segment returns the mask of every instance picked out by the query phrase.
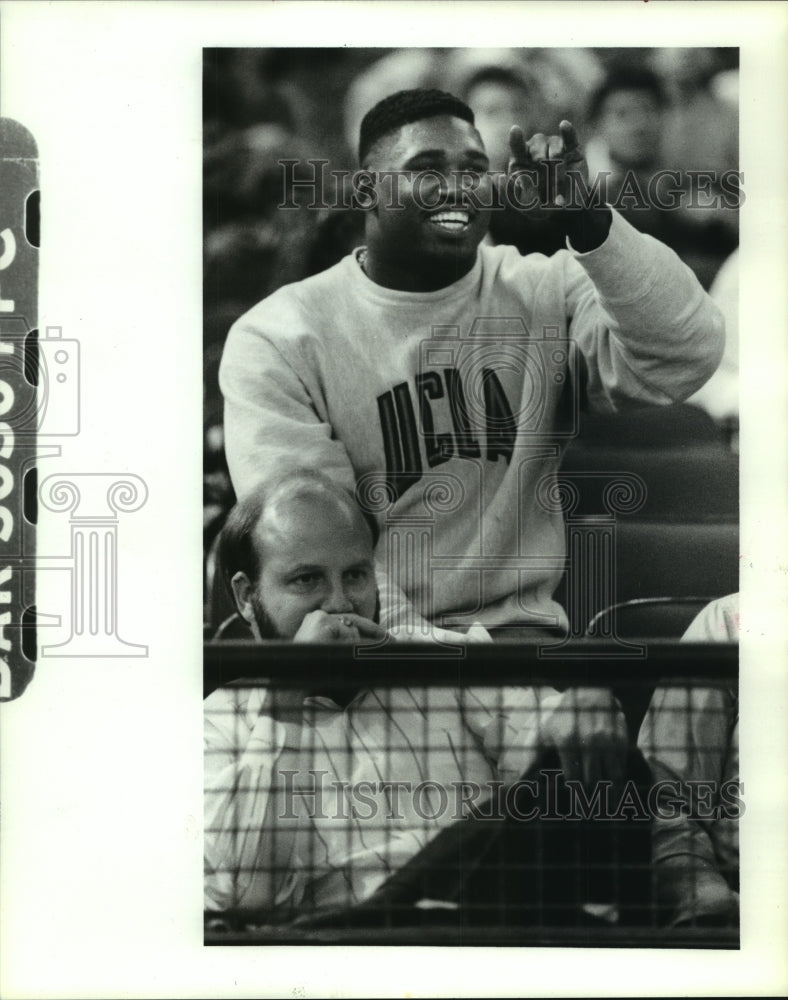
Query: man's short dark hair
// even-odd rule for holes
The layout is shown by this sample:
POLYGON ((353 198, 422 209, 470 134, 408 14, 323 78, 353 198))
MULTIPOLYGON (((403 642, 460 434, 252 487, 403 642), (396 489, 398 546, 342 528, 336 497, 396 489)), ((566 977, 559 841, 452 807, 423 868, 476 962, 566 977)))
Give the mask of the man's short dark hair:
POLYGON ((589 101, 588 114, 590 121, 596 121, 601 113, 604 103, 611 94, 623 91, 640 91, 648 93, 659 107, 664 107, 667 101, 663 85, 659 76, 651 70, 633 66, 621 66, 610 70, 605 78, 593 93, 589 101))
MULTIPOLYGON (((320 472, 310 469, 291 469, 269 483, 260 485, 238 502, 231 510, 220 537, 218 553, 219 566, 229 595, 233 594, 231 580, 236 573, 243 572, 252 583, 257 582, 261 569, 259 551, 254 539, 254 533, 268 503, 291 481, 296 488, 292 496, 318 489, 326 490, 351 504, 358 504, 353 495, 320 472)), ((379 527, 374 516, 359 506, 359 510, 370 529, 373 548, 377 543, 379 536, 379 527)))
POLYGON ((359 144, 359 162, 362 167, 370 148, 381 138, 406 124, 412 123, 426 118, 442 115, 454 116, 474 125, 474 113, 466 103, 452 94, 436 89, 413 89, 399 91, 385 98, 368 111, 361 122, 359 144))

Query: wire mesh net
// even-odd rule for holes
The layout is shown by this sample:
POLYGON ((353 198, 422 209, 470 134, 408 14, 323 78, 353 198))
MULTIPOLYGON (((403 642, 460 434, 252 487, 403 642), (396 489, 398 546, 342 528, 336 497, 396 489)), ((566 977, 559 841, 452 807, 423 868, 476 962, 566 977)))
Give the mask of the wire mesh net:
POLYGON ((366 663, 343 654, 283 650, 271 677, 271 651, 248 646, 243 678, 222 683, 205 700, 205 941, 377 940, 416 943, 672 943, 736 946, 738 930, 738 817, 743 811, 738 771, 735 648, 716 646, 693 675, 686 648, 667 643, 657 664, 567 661, 559 672, 530 654, 470 654, 477 664, 366 663), (649 706, 638 721, 619 710, 632 704, 649 706), (253 662, 264 676, 247 676, 253 662), (671 668, 671 651, 684 660, 671 668))

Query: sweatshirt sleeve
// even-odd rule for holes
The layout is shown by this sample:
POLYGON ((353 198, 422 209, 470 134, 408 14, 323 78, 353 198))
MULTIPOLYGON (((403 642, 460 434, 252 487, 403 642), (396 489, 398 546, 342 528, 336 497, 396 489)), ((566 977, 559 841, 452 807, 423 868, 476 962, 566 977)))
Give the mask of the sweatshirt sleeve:
MULTIPOLYGON (((268 299, 236 322, 228 333, 220 368, 220 385, 225 401, 224 422, 225 448, 231 480, 238 497, 245 495, 264 478, 295 466, 319 469, 352 491, 356 480, 344 445, 335 438, 316 387, 307 388, 291 358, 297 356, 294 333, 298 318, 295 310, 280 306, 268 299), (269 333, 272 324, 280 326, 287 349, 286 356, 269 333)), ((298 365, 299 370, 308 371, 309 365, 298 365)))
MULTIPOLYGON (((281 474, 289 467, 305 467, 318 469, 352 492, 357 478, 344 445, 335 437, 327 415, 328 407, 317 378, 308 386, 297 372, 308 373, 313 366, 298 362, 297 311, 280 300, 266 300, 232 325, 225 345, 220 370, 220 384, 225 402, 224 422, 225 450, 232 484, 238 497, 245 495, 268 476, 281 474)), ((381 607, 381 624, 411 639, 440 638, 444 633, 418 614, 403 592, 388 578, 379 552, 378 579, 381 607)))
POLYGON ((564 255, 569 329, 583 355, 588 374, 587 390, 590 405, 597 410, 614 410, 627 403, 650 405, 678 402, 688 398, 710 378, 722 359, 725 340, 723 315, 689 269, 671 249, 655 239, 637 231, 613 209, 610 233, 603 244, 591 252, 564 255))

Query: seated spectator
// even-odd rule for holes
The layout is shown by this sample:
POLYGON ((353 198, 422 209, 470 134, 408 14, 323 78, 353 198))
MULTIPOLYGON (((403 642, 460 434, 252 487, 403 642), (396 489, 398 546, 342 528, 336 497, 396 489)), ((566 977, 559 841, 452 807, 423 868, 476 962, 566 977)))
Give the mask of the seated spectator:
POLYGON ((204 159, 204 298, 209 309, 206 318, 206 332, 215 329, 214 312, 218 311, 220 319, 230 308, 236 313, 282 285, 303 278, 306 273, 306 261, 315 236, 315 213, 307 211, 281 212, 278 206, 286 199, 307 201, 297 181, 313 177, 306 159, 317 152, 280 122, 265 122, 225 135, 206 149, 204 159), (281 160, 297 160, 292 184, 286 185, 281 160))
POLYGON ((695 271, 705 288, 709 288, 723 261, 738 245, 738 204, 732 204, 724 177, 739 168, 738 136, 739 128, 738 101, 724 96, 724 86, 720 87, 719 72, 724 66, 724 50, 700 47, 654 49, 652 66, 665 82, 668 99, 662 139, 662 158, 667 166, 679 171, 690 194, 689 205, 682 221, 698 228, 693 245, 690 240, 685 250, 676 250, 695 271), (694 170, 701 175, 693 187, 691 174, 694 170))
MULTIPOLYGON (((610 694, 587 689, 558 693, 547 687, 394 689, 339 691, 330 678, 310 690, 281 691, 250 686, 230 686, 214 692, 205 702, 205 864, 207 909, 342 906, 362 901, 455 819, 459 819, 498 785, 515 783, 551 747, 565 775, 589 784, 603 777, 620 782, 626 734, 624 719, 610 694), (351 795, 363 785, 364 793, 351 805, 336 789, 351 795), (392 800, 394 787, 407 790, 392 800)), ((386 634, 378 624, 373 557, 375 530, 348 493, 319 473, 295 471, 265 489, 252 492, 231 513, 223 535, 222 562, 240 613, 250 623, 256 638, 327 643, 374 642, 386 634)))
POLYGON ((457 49, 448 61, 446 71, 448 89, 457 93, 473 109, 476 127, 484 144, 497 185, 498 198, 490 217, 488 241, 493 244, 513 245, 523 254, 539 252, 549 256, 566 246, 565 233, 557 221, 537 211, 521 212, 505 196, 506 172, 511 154, 509 135, 513 121, 520 123, 527 135, 539 130, 539 123, 546 118, 546 104, 537 73, 531 68, 519 49, 457 49))
MULTIPOLYGON (((669 687, 656 690, 637 741, 657 780, 668 782, 659 815, 653 823, 657 894, 671 925, 736 924, 739 915, 738 870, 739 863, 738 818, 740 814, 738 742, 738 695, 733 691, 721 688, 669 687), (676 816, 673 802, 681 805, 681 814, 676 816)), ((739 606, 738 593, 710 603, 695 619, 682 638, 686 642, 737 642, 739 633, 739 606)))
MULTIPOLYGON (((662 136, 666 98, 659 78, 651 71, 630 67, 613 68, 591 97, 589 115, 594 131, 587 144, 586 153, 590 177, 604 173, 607 178, 609 201, 615 202, 626 182, 636 181, 640 190, 646 193, 651 175, 662 166, 660 145, 662 136)), ((640 228, 636 218, 631 218, 632 223, 640 228)))
POLYGON ((494 49, 455 49, 446 63, 446 89, 458 94, 474 111, 476 127, 485 146, 492 171, 506 171, 510 155, 509 134, 513 122, 520 123, 527 135, 537 131, 544 116, 544 100, 538 80, 519 50, 498 48, 494 49))
POLYGON ((715 87, 718 75, 723 66, 720 53, 710 48, 694 47, 690 48, 657 48, 652 55, 653 68, 665 82, 669 104, 666 115, 662 146, 664 158, 683 173, 689 170, 709 171, 718 176, 725 171, 738 169, 738 111, 735 103, 726 101, 715 87))
POLYGON ((664 152, 664 136, 670 110, 664 87, 659 77, 648 69, 624 66, 611 69, 590 99, 589 114, 594 132, 586 151, 590 178, 606 177, 606 196, 609 203, 622 212, 634 227, 668 244, 694 271, 706 289, 723 260, 738 245, 736 211, 723 202, 718 183, 721 174, 716 172, 710 194, 701 198, 699 188, 708 188, 708 183, 693 182, 672 150, 664 152))

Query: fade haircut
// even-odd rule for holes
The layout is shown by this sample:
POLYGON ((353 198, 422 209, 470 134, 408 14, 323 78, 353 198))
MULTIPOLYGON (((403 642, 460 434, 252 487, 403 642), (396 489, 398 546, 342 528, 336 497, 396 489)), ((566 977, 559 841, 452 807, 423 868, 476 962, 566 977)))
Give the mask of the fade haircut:
POLYGON ((381 138, 409 123, 440 115, 448 115, 459 118, 474 126, 474 113, 466 103, 452 94, 436 89, 412 89, 399 91, 383 99, 364 115, 360 128, 359 149, 359 164, 365 167, 365 160, 372 146, 381 138))
POLYGON ((254 532, 262 517, 268 504, 289 487, 288 493, 289 499, 293 500, 301 496, 313 496, 317 493, 325 492, 351 507, 356 506, 369 528, 374 549, 379 537, 379 527, 374 516, 361 508, 353 494, 322 473, 311 469, 291 469, 268 483, 261 484, 237 503, 230 512, 220 538, 218 553, 219 564, 228 594, 233 595, 231 580, 236 573, 242 572, 255 584, 261 571, 260 554, 254 539, 254 532))

